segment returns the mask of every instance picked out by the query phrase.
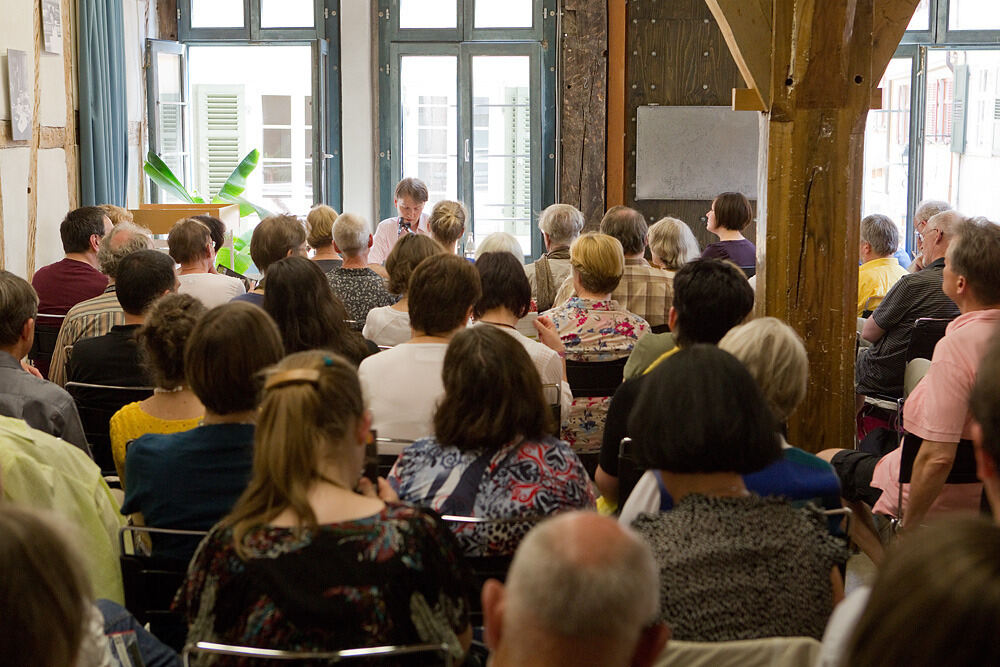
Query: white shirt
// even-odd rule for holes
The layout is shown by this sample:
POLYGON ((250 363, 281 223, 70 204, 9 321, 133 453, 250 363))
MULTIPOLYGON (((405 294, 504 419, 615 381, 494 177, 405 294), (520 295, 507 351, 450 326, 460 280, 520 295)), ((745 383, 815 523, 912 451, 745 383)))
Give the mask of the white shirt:
MULTIPOLYGON (((373 245, 369 254, 368 261, 377 264, 383 264, 397 241, 406 232, 400 233, 398 225, 401 216, 395 216, 381 221, 376 228, 373 238, 373 245)), ((429 218, 426 213, 422 213, 413 232, 419 234, 430 235, 429 218)))
POLYGON ((189 294, 202 302, 209 309, 228 303, 231 299, 245 293, 245 287, 242 281, 236 278, 219 274, 203 273, 178 275, 179 284, 178 292, 182 294, 189 294))
POLYGON ((362 333, 363 337, 381 346, 395 346, 405 342, 411 338, 410 320, 408 312, 398 310, 390 306, 384 306, 371 309, 368 313, 362 333))
POLYGON ((440 343, 412 344, 406 343, 365 358, 359 366, 359 376, 365 400, 373 416, 372 428, 376 430, 379 437, 386 437, 413 440, 434 434, 433 416, 438 402, 445 392, 441 376, 447 344, 440 343))

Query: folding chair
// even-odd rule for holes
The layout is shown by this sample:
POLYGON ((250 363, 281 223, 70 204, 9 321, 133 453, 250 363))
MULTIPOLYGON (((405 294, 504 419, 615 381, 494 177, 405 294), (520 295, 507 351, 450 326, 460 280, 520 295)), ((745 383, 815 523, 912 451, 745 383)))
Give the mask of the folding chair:
POLYGON ((618 453, 618 506, 619 512, 624 505, 630 494, 645 471, 637 462, 632 439, 628 436, 620 441, 618 453))
POLYGON ((617 388, 623 381, 624 368, 627 361, 627 356, 615 360, 600 362, 586 362, 567 360, 566 365, 567 378, 574 397, 591 397, 612 396, 617 388))
MULTIPOLYGON (((206 654, 237 657, 279 662, 303 662, 322 661, 328 664, 345 662, 358 659, 380 661, 384 659, 396 659, 407 656, 437 656, 441 662, 433 663, 450 667, 453 663, 448 645, 442 644, 428 644, 385 646, 349 649, 337 651, 292 651, 232 645, 210 642, 197 642, 184 646, 182 654, 183 665, 189 667, 192 655, 206 654)), ((421 660, 419 664, 429 664, 421 660)))
POLYGON ((143 400, 153 394, 154 387, 129 387, 72 382, 68 382, 65 387, 74 400, 84 429, 85 436, 92 450, 95 462, 99 465, 103 473, 111 475, 117 474, 111 449, 110 432, 110 418, 126 404, 143 400))
POLYGON ((378 468, 380 476, 386 477, 397 459, 404 449, 413 443, 413 440, 399 438, 381 437, 376 437, 376 441, 378 453, 378 468))
MULTIPOLYGON (((910 433, 904 433, 901 445, 902 449, 901 453, 899 477, 897 491, 897 517, 892 520, 894 527, 898 527, 903 521, 903 485, 911 482, 914 463, 919 450, 923 443, 923 439, 910 433)), ((967 439, 961 439, 957 445, 956 454, 952 467, 945 481, 945 485, 979 483, 973 443, 967 439)))
POLYGON ((741 266, 739 267, 743 272, 748 280, 756 275, 756 265, 750 266, 741 266))
POLYGON ((44 377, 48 377, 50 362, 57 338, 66 315, 57 315, 39 314, 36 316, 34 337, 31 349, 28 353, 28 358, 44 377))

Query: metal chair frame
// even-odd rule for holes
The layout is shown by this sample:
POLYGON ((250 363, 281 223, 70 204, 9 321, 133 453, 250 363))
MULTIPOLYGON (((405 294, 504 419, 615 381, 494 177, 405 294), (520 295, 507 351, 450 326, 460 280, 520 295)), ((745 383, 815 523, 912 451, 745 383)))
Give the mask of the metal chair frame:
POLYGON ((182 660, 185 667, 189 667, 192 654, 211 654, 262 659, 278 661, 306 661, 321 660, 330 663, 338 663, 355 659, 368 658, 394 657, 424 653, 434 653, 442 658, 442 665, 449 667, 454 663, 448 646, 443 644, 389 645, 333 651, 293 651, 242 646, 208 642, 187 643, 182 652, 182 660))

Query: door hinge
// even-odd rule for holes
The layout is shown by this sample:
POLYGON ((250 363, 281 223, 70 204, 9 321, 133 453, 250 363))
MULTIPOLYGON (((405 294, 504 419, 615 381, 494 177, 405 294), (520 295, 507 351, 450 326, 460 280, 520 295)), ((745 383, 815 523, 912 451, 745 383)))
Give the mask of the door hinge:
POLYGON ((181 10, 179 7, 177 10, 177 20, 180 21, 181 19, 181 10))
POLYGON ((385 11, 385 19, 388 21, 390 18, 390 9, 387 7, 385 11))
POLYGON ((385 66, 385 71, 386 75, 389 75, 390 73, 390 64, 388 61, 385 66))
POLYGON ((329 19, 329 8, 324 8, 324 19, 327 20, 329 19))
POLYGON ((390 149, 386 151, 386 158, 391 161, 391 149, 390 149))

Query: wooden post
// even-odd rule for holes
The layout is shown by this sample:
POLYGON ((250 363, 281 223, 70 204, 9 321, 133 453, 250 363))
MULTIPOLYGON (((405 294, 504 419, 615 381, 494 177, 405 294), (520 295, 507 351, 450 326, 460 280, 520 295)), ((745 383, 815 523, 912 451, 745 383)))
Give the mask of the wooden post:
POLYGON ((608 96, 606 174, 606 208, 625 204, 625 113, 626 95, 625 91, 626 67, 626 0, 608 0, 608 96))

